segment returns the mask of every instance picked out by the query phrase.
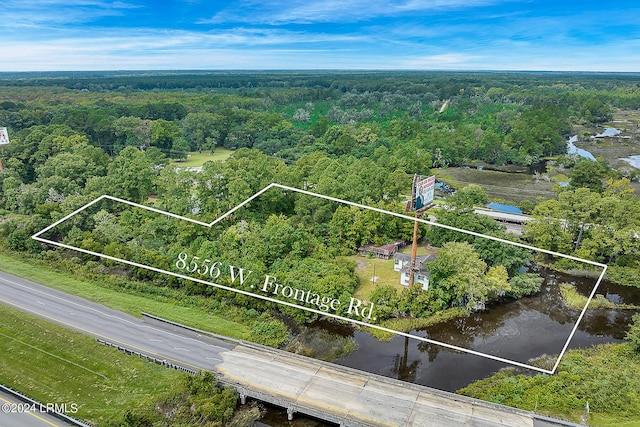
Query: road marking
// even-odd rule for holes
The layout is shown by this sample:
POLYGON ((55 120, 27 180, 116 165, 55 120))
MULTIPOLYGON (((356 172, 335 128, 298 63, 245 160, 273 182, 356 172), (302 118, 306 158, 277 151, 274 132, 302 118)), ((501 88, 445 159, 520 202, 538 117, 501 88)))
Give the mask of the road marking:
POLYGON ((209 224, 189 218, 112 196, 102 195, 89 203, 31 236, 35 240, 45 243, 137 267, 233 292, 341 320, 354 324, 371 328, 437 345, 454 350, 549 374, 554 374, 590 304, 607 270, 607 265, 573 256, 531 246, 526 244, 463 229, 431 221, 373 207, 280 184, 273 182, 262 189, 209 224), (413 223, 421 223, 503 243, 596 266, 603 268, 590 295, 551 370, 458 346, 412 334, 395 330, 308 307, 239 289, 177 273, 116 257, 39 237, 64 221, 79 213, 101 200, 105 199, 114 201, 200 225, 210 228, 272 188, 278 188, 351 206, 409 220, 413 223))
POLYGON ((178 347, 174 347, 174 350, 179 350, 183 351, 190 352, 190 350, 184 348, 178 347))
MULTIPOLYGON (((65 298, 56 295, 36 288, 37 287, 43 287, 45 286, 28 280, 29 279, 19 278, 28 282, 29 286, 6 278, 2 278, 2 281, 25 289, 31 292, 36 292, 43 295, 48 298, 56 299, 63 302, 80 307, 87 310, 95 312, 103 316, 116 319, 121 322, 127 323, 138 327, 143 328, 184 339, 201 343, 204 342, 193 338, 186 337, 177 333, 173 333, 165 329, 160 329, 147 325, 133 322, 116 314, 114 315, 87 305, 65 298), (33 283, 36 287, 30 285, 33 283)), ((46 305, 45 303, 37 301, 40 305, 46 305)), ((48 317, 59 323, 54 317, 48 317)), ((214 346, 222 350, 225 348, 218 346, 214 346)), ((80 299, 85 299, 81 297, 75 296, 80 299)), ((46 315, 40 315, 41 318, 46 315)), ((91 300, 87 302, 93 303, 91 300)), ((92 335, 96 336, 93 332, 92 335)), ((103 307, 107 309, 109 307, 103 307)))
POLYGON ((149 341, 156 342, 162 342, 162 340, 160 339, 149 338, 149 341))
MULTIPOLYGON (((27 412, 22 412, 20 413, 25 413, 30 415, 40 420, 41 421, 54 427, 61 427, 57 424, 55 424, 37 415, 30 411, 25 411, 27 412)), ((0 400, 1 400, 6 403, 11 405, 14 402, 11 402, 1 397, 0 396, 0 400)))
POLYGON ((12 302, 0 298, 0 302, 10 306, 16 307, 22 311, 30 313, 58 324, 63 325, 76 330, 95 337, 101 338, 115 344, 119 344, 128 348, 140 351, 147 355, 156 356, 160 359, 164 359, 169 360, 178 364, 185 365, 193 368, 199 371, 201 367, 187 363, 183 361, 179 360, 135 346, 131 344, 114 339, 110 337, 81 327, 55 318, 12 302))
POLYGON ((46 305, 44 302, 38 301, 36 302, 41 305, 46 305))

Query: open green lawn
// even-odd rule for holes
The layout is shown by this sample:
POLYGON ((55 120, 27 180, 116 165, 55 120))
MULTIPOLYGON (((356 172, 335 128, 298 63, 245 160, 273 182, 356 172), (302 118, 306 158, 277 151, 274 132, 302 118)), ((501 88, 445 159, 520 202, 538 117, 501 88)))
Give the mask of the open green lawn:
MULTIPOLYGON (((354 293, 355 298, 367 299, 374 289, 376 285, 393 285, 400 291, 405 288, 400 282, 400 273, 393 270, 394 262, 393 258, 387 260, 363 257, 359 255, 353 255, 346 258, 356 262, 358 265, 356 272, 360 280, 360 284, 354 293), (374 275, 374 268, 376 277, 375 284, 372 279, 374 275)), ((418 246, 417 255, 423 255, 427 254, 427 249, 423 246, 418 246)), ((399 252, 410 254, 411 250, 411 246, 406 246, 399 252)))
POLYGON ((183 167, 201 167, 205 162, 210 161, 222 161, 227 159, 234 151, 221 147, 217 147, 212 154, 211 151, 196 152, 190 152, 187 160, 183 161, 178 161, 172 160, 170 164, 183 167))
POLYGON ((134 412, 139 408, 148 407, 173 388, 184 374, 125 354, 100 344, 95 339, 0 304, 0 353, 2 357, 2 368, 0 372, 0 382, 43 403, 66 404, 68 409, 77 404, 78 413, 68 415, 95 423, 103 424, 108 420, 119 419, 126 410, 134 412))
POLYGON ((397 287, 399 292, 403 287, 399 282, 400 277, 400 273, 393 270, 394 259, 386 260, 362 257, 358 255, 354 255, 346 258, 357 262, 358 266, 356 272, 360 280, 360 284, 354 293, 355 298, 367 299, 375 287, 375 285, 392 285, 397 287), (375 284, 372 279, 374 275, 374 268, 376 277, 375 284))
POLYGON ((33 260, 26 262, 14 256, 0 251, 0 270, 64 291, 130 314, 139 317, 142 311, 194 327, 223 335, 241 339, 248 339, 250 335, 250 329, 247 325, 241 324, 196 308, 183 306, 170 298, 152 297, 141 294, 125 292, 103 287, 98 284, 72 278, 68 275, 53 271, 37 263, 33 260))

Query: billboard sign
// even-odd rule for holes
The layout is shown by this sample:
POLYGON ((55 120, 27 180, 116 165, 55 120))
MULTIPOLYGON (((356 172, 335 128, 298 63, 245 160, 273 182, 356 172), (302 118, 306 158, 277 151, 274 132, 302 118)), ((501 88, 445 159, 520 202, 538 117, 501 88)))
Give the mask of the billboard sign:
POLYGON ((431 176, 421 180, 414 180, 415 184, 414 193, 415 201, 414 205, 415 209, 420 209, 432 203, 434 198, 435 182, 435 176, 431 176))
POLYGON ((10 141, 9 140, 7 129, 6 127, 2 127, 1 129, 0 127, 0 146, 3 145, 8 145, 10 141))

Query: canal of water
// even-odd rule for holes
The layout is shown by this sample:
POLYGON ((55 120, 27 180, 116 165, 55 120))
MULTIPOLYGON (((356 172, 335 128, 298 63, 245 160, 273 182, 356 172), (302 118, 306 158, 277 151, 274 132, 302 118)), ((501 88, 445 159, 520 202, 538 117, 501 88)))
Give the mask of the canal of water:
MULTIPOLYGON (((579 310, 567 307, 563 302, 557 284, 563 282, 573 283, 579 291, 588 296, 595 284, 595 278, 578 277, 567 275, 538 267, 537 272, 547 279, 539 295, 495 305, 487 310, 411 333, 420 336, 508 359, 524 363, 543 354, 551 355, 560 354, 579 316, 579 310)), ((452 392, 510 365, 482 357, 450 350, 441 346, 399 336, 388 342, 380 342, 367 332, 343 327, 335 328, 330 322, 320 321, 316 327, 330 328, 335 332, 351 334, 359 344, 359 349, 336 363, 374 373, 452 392)), ((594 309, 587 311, 569 345, 569 349, 590 347, 598 344, 622 341, 634 310, 594 309)), ((603 280, 598 291, 614 302, 640 305, 640 290, 616 285, 603 280)))
MULTIPOLYGON (((439 324, 423 330, 413 330, 412 334, 524 363, 543 354, 556 355, 560 353, 578 318, 580 311, 566 306, 563 301, 558 286, 562 282, 573 284, 581 294, 588 296, 595 285, 596 278, 570 275, 537 266, 531 269, 546 279, 539 294, 490 306, 487 310, 439 324)), ((452 392, 511 365, 483 357, 451 350, 441 346, 399 336, 388 342, 381 342, 364 330, 357 330, 347 325, 337 325, 324 319, 313 324, 313 328, 321 328, 340 335, 355 338, 359 349, 335 363, 368 372, 452 392)), ((604 343, 617 343, 623 340, 632 316, 638 310, 606 309, 588 309, 569 345, 569 349, 585 348, 604 343)), ((640 289, 622 286, 603 280, 596 291, 612 302, 640 305, 640 289)), ((286 412, 272 408, 265 422, 272 426, 288 426, 313 427, 330 425, 298 416, 293 423, 286 421, 286 412)), ((537 373, 532 370, 522 369, 523 372, 537 373)))
MULTIPOLYGON (((439 324, 423 330, 413 330, 411 334, 527 364, 534 358, 544 355, 556 355, 561 352, 580 314, 580 310, 567 307, 562 300, 558 284, 564 282, 573 284, 581 294, 588 296, 595 285, 597 278, 575 276, 536 266, 533 270, 546 279, 539 294, 490 306, 487 310, 439 324)), ((511 365, 483 357, 448 349, 442 346, 399 336, 387 342, 380 341, 364 330, 357 330, 347 325, 337 325, 327 320, 320 320, 311 326, 354 339, 358 345, 358 349, 335 363, 364 371, 443 390, 453 392, 511 365)), ((638 310, 604 309, 589 309, 580 323, 567 349, 588 348, 598 344, 622 342, 632 317, 638 310)), ((617 304, 627 303, 640 306, 640 289, 622 286, 603 280, 596 292, 617 304)), ((316 427, 331 425, 299 416, 292 422, 286 421, 286 411, 271 408, 265 422, 272 426, 316 427)), ((592 154, 575 146, 577 136, 568 140, 568 153, 595 160, 592 154)))

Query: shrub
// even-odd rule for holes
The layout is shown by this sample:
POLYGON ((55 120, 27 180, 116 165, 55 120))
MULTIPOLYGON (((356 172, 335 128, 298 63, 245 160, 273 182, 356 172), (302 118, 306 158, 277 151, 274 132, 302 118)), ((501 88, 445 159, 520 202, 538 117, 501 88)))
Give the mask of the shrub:
POLYGON ((256 321, 253 325, 251 331, 251 341, 261 344, 277 348, 288 340, 289 331, 286 325, 280 321, 276 320, 264 320, 260 321, 256 321))
POLYGON ((631 342, 631 347, 635 353, 640 353, 640 314, 635 314, 632 318, 632 322, 629 330, 624 337, 631 342))

